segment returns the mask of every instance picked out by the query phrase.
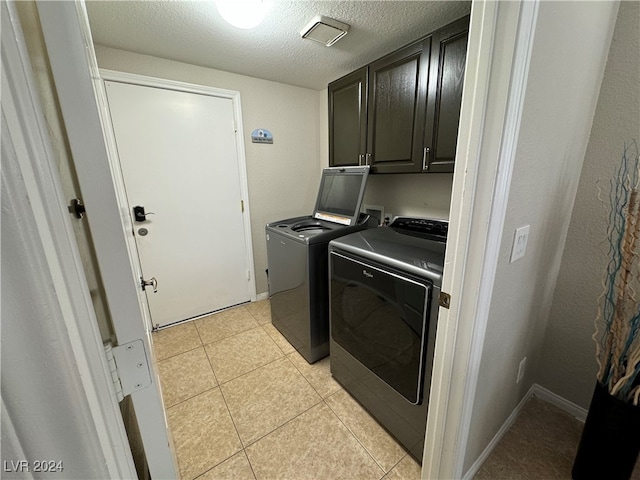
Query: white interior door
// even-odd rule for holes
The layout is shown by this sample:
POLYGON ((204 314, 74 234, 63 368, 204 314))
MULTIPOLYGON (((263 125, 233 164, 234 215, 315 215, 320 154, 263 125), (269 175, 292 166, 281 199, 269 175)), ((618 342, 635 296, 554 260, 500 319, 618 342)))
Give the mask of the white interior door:
POLYGON ((143 206, 147 215, 144 221, 133 220, 134 232, 143 274, 146 280, 157 279, 157 292, 147 286, 146 292, 153 324, 163 326, 244 302, 251 299, 238 155, 236 140, 233 103, 231 99, 160 88, 109 81, 104 82, 130 213, 135 206, 143 206))

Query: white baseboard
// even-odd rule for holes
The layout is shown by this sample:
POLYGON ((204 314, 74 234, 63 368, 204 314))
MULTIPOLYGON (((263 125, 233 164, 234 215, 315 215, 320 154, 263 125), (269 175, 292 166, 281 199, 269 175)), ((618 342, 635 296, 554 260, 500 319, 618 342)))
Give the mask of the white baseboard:
POLYGON ((536 384, 534 384, 526 394, 503 424, 496 434, 489 443, 482 453, 465 474, 462 480, 468 480, 472 479, 506 433, 515 421, 520 412, 526 403, 531 397, 533 395, 533 391, 536 384))
POLYGON ((587 410, 535 383, 532 387, 532 395, 557 407, 573 416, 578 420, 584 423, 587 415, 587 410))
POLYGON ((510 415, 479 457, 464 475, 462 480, 469 480, 473 478, 500 441, 512 425, 528 400, 534 396, 559 408, 573 416, 581 422, 585 421, 587 413, 585 409, 537 384, 533 384, 529 390, 510 415))
POLYGON ((256 301, 264 300, 269 298, 269 296, 268 292, 262 292, 264 293, 257 294, 256 297, 256 301))

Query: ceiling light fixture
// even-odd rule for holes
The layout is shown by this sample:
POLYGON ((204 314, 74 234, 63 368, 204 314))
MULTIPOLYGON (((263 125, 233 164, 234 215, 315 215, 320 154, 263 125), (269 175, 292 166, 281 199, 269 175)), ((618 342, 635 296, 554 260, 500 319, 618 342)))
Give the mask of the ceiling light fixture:
POLYGON ((350 26, 349 25, 328 17, 322 16, 317 16, 300 31, 302 37, 313 41, 321 43, 328 47, 334 44, 347 33, 350 26))
POLYGON ((225 21, 234 26, 243 29, 249 29, 257 27, 264 19, 270 7, 269 2, 265 0, 216 0, 216 7, 219 13, 225 21))

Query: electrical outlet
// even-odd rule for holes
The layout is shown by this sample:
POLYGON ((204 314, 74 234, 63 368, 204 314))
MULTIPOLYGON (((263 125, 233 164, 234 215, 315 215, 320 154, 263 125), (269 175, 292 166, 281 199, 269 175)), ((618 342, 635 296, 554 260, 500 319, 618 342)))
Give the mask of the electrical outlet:
POLYGON ((516 383, 519 383, 522 379, 524 375, 526 365, 527 357, 524 357, 521 361, 519 365, 516 381, 516 383))
POLYGON ((530 224, 516 229, 511 254, 510 264, 524 256, 526 249, 529 234, 530 224))

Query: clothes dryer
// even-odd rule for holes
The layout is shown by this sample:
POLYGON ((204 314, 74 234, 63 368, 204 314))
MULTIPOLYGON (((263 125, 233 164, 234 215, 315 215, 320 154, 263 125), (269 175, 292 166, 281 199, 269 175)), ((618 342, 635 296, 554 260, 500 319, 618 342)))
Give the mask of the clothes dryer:
POLYGON ((333 377, 398 439, 417 460, 422 461, 433 356, 448 222, 418 218, 396 218, 390 226, 362 231, 338 238, 330 242, 330 367, 333 377))

